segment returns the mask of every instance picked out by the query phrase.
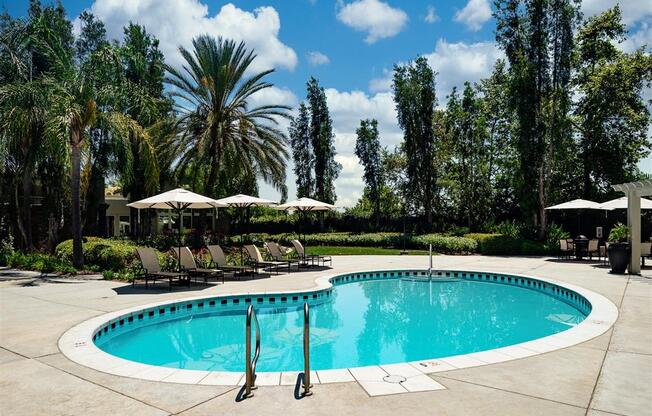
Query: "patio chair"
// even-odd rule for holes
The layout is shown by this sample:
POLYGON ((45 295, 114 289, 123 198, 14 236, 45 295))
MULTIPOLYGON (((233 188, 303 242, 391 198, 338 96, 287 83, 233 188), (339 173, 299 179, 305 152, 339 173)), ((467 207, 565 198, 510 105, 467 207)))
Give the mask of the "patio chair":
POLYGON ((572 255, 572 251, 573 250, 569 249, 568 243, 566 239, 560 239, 559 241, 560 249, 559 254, 559 258, 568 258, 572 255))
POLYGON ((290 268, 292 264, 296 264, 299 269, 300 260, 287 258, 282 247, 278 244, 274 242, 265 242, 265 246, 268 252, 274 261, 281 262, 290 262, 290 268))
POLYGON ((258 269, 266 269, 264 268, 274 269, 277 274, 279 273, 279 267, 283 266, 283 267, 287 266, 288 270, 288 273, 290 273, 290 261, 265 261, 262 256, 258 248, 254 245, 245 245, 244 248, 250 262, 256 273, 258 273, 258 269))
POLYGON ((175 255, 179 260, 181 266, 189 275, 189 277, 202 277, 206 285, 209 278, 222 278, 222 283, 224 283, 224 273, 221 269, 211 268, 202 268, 198 267, 195 259, 192 253, 188 247, 181 247, 179 257, 179 248, 174 248, 173 250, 175 255))
POLYGON ((601 254, 599 246, 599 240, 597 239, 592 239, 588 241, 588 246, 587 253, 588 255, 590 260, 592 260, 593 255, 597 255, 599 261, 601 257, 601 254))
MULTIPOLYGON (((152 248, 147 247, 145 248, 136 248, 137 255, 140 260, 142 266, 143 272, 139 277, 144 280, 146 288, 148 287, 148 281, 150 280, 155 281, 161 279, 168 279, 171 291, 171 288, 173 279, 177 278, 179 282, 188 277, 187 273, 181 271, 177 272, 165 272, 161 270, 155 250, 152 248)), ((135 281, 139 278, 135 277, 131 286, 135 286, 135 281)))
POLYGON ((208 266, 210 266, 218 268, 224 271, 233 272, 234 277, 238 274, 245 274, 254 273, 255 270, 252 267, 243 265, 229 265, 223 250, 220 245, 208 245, 207 248, 211 257, 211 261, 208 266))
POLYGON ((569 257, 570 259, 573 255, 577 254, 576 251, 575 241, 571 238, 567 238, 569 239, 566 239, 567 248, 569 251, 569 257))
POLYGON ((607 265, 609 261, 608 260, 608 248, 610 243, 606 241, 604 246, 600 246, 600 250, 603 260, 603 264, 607 265))
POLYGON ((307 255, 303 246, 299 240, 291 240, 291 244, 292 243, 297 253, 299 259, 303 261, 306 265, 309 260, 313 266, 316 260, 318 267, 320 261, 323 267, 328 262, 330 267, 332 264, 332 260, 331 256, 311 255, 307 255))
POLYGON ((645 259, 648 258, 652 259, 652 242, 643 242, 645 243, 641 243, 641 256, 642 266, 645 267, 645 259))

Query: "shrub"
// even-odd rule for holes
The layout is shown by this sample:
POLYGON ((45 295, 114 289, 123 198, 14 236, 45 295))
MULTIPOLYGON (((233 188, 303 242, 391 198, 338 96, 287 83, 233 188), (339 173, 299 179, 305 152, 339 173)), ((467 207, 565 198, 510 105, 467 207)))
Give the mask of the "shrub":
MULTIPOLYGON (((347 246, 389 248, 403 248, 404 234, 388 231, 387 233, 364 233, 360 234, 350 233, 326 233, 308 234, 300 239, 308 246, 347 246)), ((446 236, 439 234, 428 234, 416 236, 405 235, 405 247, 412 249, 428 249, 428 244, 433 244, 433 250, 440 253, 452 254, 471 253, 476 251, 478 245, 474 240, 463 237, 446 236)), ((273 235, 265 234, 250 234, 244 237, 244 242, 261 245, 266 241, 275 241, 288 246, 291 240, 299 237, 295 234, 286 233, 273 235)), ((236 245, 240 245, 240 236, 236 236, 231 239, 236 245)))
POLYGON ((0 265, 2 266, 7 265, 7 261, 10 255, 14 252, 13 239, 13 235, 9 235, 0 241, 0 265))
POLYGON ((428 245, 432 244, 433 251, 446 254, 458 254, 473 253, 477 251, 477 242, 471 238, 451 236, 444 236, 437 234, 426 234, 424 235, 416 236, 411 239, 416 244, 418 248, 428 249, 428 245))
POLYGON ((505 235, 493 233, 489 234, 481 233, 472 233, 465 236, 476 241, 478 245, 478 250, 481 254, 488 255, 543 255, 549 252, 548 247, 542 243, 521 238, 517 238, 505 235))
POLYGON ((539 242, 528 240, 524 240, 521 242, 520 251, 520 255, 530 255, 534 256, 541 255, 547 255, 550 251, 547 245, 539 242))
POLYGON ((621 223, 617 223, 610 231, 608 240, 611 242, 624 242, 628 241, 629 237, 629 227, 621 223))
POLYGON ((53 272, 65 274, 75 274, 77 271, 70 262, 53 256, 41 253, 25 253, 18 251, 13 251, 7 258, 7 265, 14 268, 20 269, 37 271, 43 273, 48 273, 53 272))
POLYGON ((566 239, 570 238, 570 233, 564 231, 562 227, 557 225, 553 223, 549 225, 547 232, 547 237, 546 242, 547 246, 557 251, 560 247, 558 242, 562 239, 566 239))
POLYGON ((477 244, 477 249, 479 253, 488 255, 505 254, 513 254, 518 248, 518 244, 515 244, 515 239, 511 238, 511 237, 496 233, 471 233, 464 236, 475 240, 477 244))
POLYGON ((104 280, 116 280, 130 282, 134 280, 135 276, 135 272, 131 270, 123 270, 116 272, 108 270, 102 273, 104 280))
MULTIPOLYGON (((117 271, 125 269, 132 269, 139 263, 135 251, 138 246, 129 240, 117 239, 104 239, 96 237, 87 237, 83 245, 84 263, 90 267, 95 266, 101 270, 106 270, 117 271)), ((66 240, 58 245, 55 250, 57 257, 70 261, 72 260, 72 240, 66 240)))
POLYGON ((526 227, 522 224, 515 221, 504 221, 496 225, 491 228, 491 232, 494 234, 498 234, 514 238, 519 238, 523 236, 524 231, 526 227))

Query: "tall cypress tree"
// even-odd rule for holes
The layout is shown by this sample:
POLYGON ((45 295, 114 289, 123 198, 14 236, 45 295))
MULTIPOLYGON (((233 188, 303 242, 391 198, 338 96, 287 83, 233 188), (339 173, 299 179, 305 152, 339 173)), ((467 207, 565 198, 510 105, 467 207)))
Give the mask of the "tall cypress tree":
POLYGON ((572 32, 578 21, 579 4, 572 0, 495 0, 497 23, 496 40, 504 49, 510 64, 511 77, 510 100, 517 119, 516 146, 519 155, 518 174, 519 201, 526 218, 531 218, 533 224, 538 227, 540 238, 544 235, 547 222, 545 207, 548 203, 548 195, 551 183, 550 173, 555 169, 563 169, 555 149, 570 142, 568 111, 570 100, 570 79, 573 44, 572 32))
POLYGON ((446 134, 452 151, 448 173, 453 179, 454 186, 452 194, 455 198, 460 217, 464 218, 468 227, 474 230, 488 218, 489 211, 487 208, 491 199, 491 186, 489 172, 489 139, 487 125, 482 110, 483 103, 470 83, 466 81, 461 99, 455 87, 449 97, 446 112, 446 134))
POLYGON ((407 198, 414 206, 417 211, 423 211, 426 218, 428 229, 432 228, 433 218, 433 200, 436 193, 436 175, 435 166, 436 146, 433 122, 436 104, 435 83, 435 73, 429 65, 425 57, 419 57, 411 64, 401 66, 395 65, 392 85, 398 118, 398 122, 404 133, 403 147, 406 154, 407 162, 406 172, 407 180, 407 198))
POLYGON ((314 183, 312 172, 314 165, 311 142, 310 131, 310 117, 308 109, 304 103, 301 103, 299 107, 299 114, 292 119, 289 130, 290 142, 292 151, 294 166, 294 171, 296 178, 296 194, 298 198, 305 197, 310 197, 313 195, 314 183))
POLYGON ((515 205, 514 182, 516 162, 512 134, 512 113, 509 107, 509 75, 504 60, 498 60, 490 77, 480 81, 478 89, 482 96, 483 114, 487 126, 488 140, 488 174, 492 190, 492 200, 489 206, 489 214, 493 219, 510 217, 515 205))
POLYGON ((334 182, 339 175, 341 169, 341 165, 335 161, 336 150, 333 143, 334 135, 332 129, 332 120, 329 113, 326 97, 324 90, 315 78, 311 77, 307 84, 307 98, 310 110, 310 139, 314 155, 315 187, 315 197, 322 201, 333 204, 336 200, 334 182))
POLYGON ((367 188, 369 198, 373 204, 374 208, 374 216, 377 228, 380 223, 380 191, 383 183, 381 161, 381 150, 376 118, 371 120, 367 119, 360 122, 360 126, 356 131, 357 136, 355 150, 355 154, 360 160, 364 168, 364 178, 367 188))

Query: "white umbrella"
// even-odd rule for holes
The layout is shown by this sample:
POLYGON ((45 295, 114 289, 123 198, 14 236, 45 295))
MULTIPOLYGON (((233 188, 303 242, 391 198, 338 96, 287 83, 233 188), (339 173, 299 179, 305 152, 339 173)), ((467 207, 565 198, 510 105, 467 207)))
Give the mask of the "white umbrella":
POLYGON ((300 211, 304 212, 309 211, 326 211, 335 210, 337 206, 309 198, 304 197, 293 201, 287 202, 276 207, 276 209, 290 211, 300 211))
POLYGON ((265 206, 274 205, 278 204, 274 201, 269 200, 252 196, 240 194, 216 200, 220 203, 230 207, 247 208, 253 206, 265 206))
MULTIPOLYGON (((178 246, 180 251, 181 245, 181 238, 182 214, 183 210, 188 208, 195 209, 203 209, 223 207, 228 206, 210 198, 206 197, 181 188, 177 188, 157 195, 127 204, 127 206, 139 209, 172 209, 177 211, 179 219, 178 226, 178 246)), ((178 266, 180 261, 179 255, 178 266)))
MULTIPOLYGON (((308 212, 317 211, 331 211, 336 209, 336 206, 328 203, 305 197, 292 201, 288 202, 284 204, 279 205, 276 209, 280 210, 291 211, 296 211, 301 212, 304 216, 304 221, 308 212)), ((305 240, 305 234, 304 237, 305 240)))
MULTIPOLYGON (((575 199, 575 200, 544 208, 547 210, 572 210, 595 209, 601 209, 601 204, 593 201, 581 199, 575 199)), ((581 217, 578 213, 577 222, 578 231, 581 235, 581 217)))
MULTIPOLYGON (((237 208, 248 208, 254 206, 269 206, 278 204, 274 201, 265 199, 243 194, 235 195, 217 200, 220 203, 230 207, 237 208)), ((241 238, 241 262, 243 257, 242 252, 242 235, 241 238)))
POLYGON ((547 210, 563 210, 586 209, 602 209, 600 204, 596 202, 588 200, 580 199, 577 199, 570 201, 556 205, 545 208, 547 210))
MULTIPOLYGON (((604 210, 627 209, 628 207, 628 201, 627 197, 622 197, 616 199, 605 202, 600 204, 600 208, 604 210)), ((641 198, 640 204, 642 209, 652 209, 652 201, 645 198, 641 198)))
POLYGON ((139 209, 153 208, 156 209, 171 209, 180 210, 188 208, 195 209, 226 207, 227 205, 220 202, 214 199, 203 196, 181 188, 177 188, 154 196, 127 204, 127 206, 139 209))

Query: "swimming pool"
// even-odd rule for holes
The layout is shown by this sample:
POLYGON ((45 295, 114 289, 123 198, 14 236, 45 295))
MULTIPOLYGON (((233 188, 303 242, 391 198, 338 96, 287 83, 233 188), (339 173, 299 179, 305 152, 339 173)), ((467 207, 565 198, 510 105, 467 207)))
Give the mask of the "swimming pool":
POLYGON ((149 365, 190 370, 217 371, 244 371, 245 309, 251 303, 256 308, 261 328, 262 340, 258 371, 299 371, 303 365, 302 350, 303 302, 311 303, 311 363, 314 370, 322 370, 408 362, 484 351, 521 343, 552 335, 574 327, 581 323, 591 311, 591 302, 575 291, 533 278, 492 273, 453 271, 436 272, 433 280, 423 279, 424 271, 394 271, 354 272, 329 278, 330 284, 317 291, 282 294, 246 295, 204 299, 161 305, 115 317, 94 331, 92 342, 104 352, 123 359, 149 365))

